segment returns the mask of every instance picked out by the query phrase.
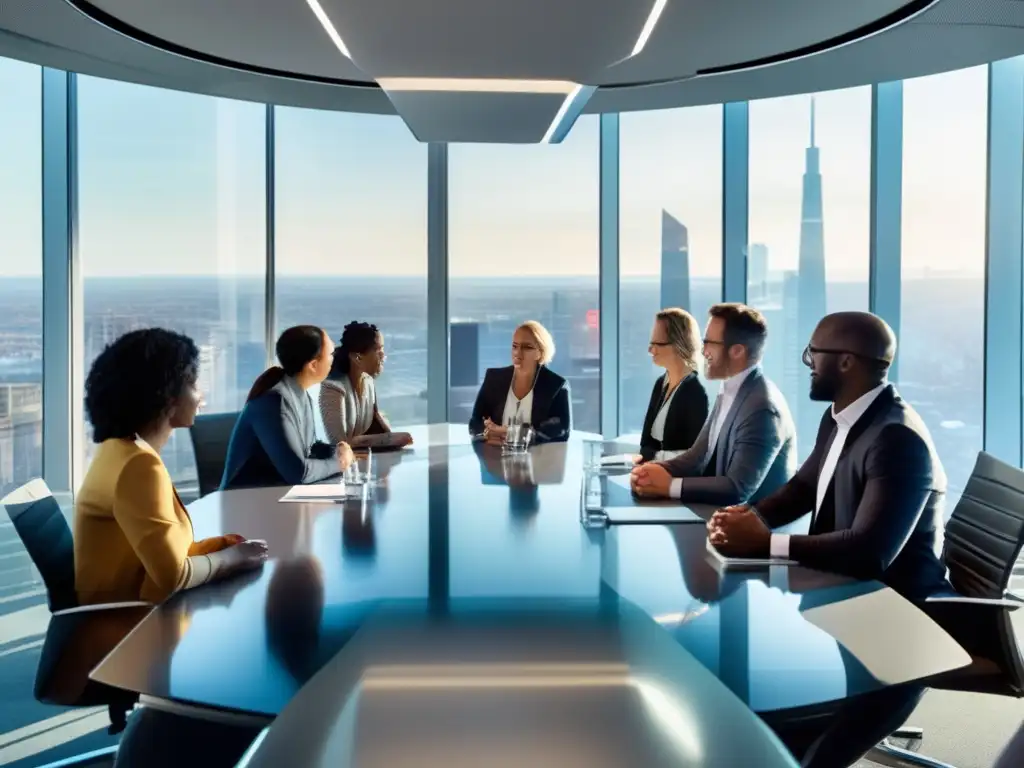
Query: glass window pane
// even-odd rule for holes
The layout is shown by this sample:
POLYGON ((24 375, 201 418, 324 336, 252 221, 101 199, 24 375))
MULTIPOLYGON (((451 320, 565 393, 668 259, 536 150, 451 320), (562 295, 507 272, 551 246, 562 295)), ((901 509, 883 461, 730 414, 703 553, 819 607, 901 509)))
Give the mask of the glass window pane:
POLYGON ((42 473, 42 299, 41 186, 41 72, 39 67, 0 58, 0 187, 0 308, 0 416, 0 496, 42 473))
POLYGON ((871 87, 849 89, 750 102, 748 302, 765 314, 770 331, 762 366, 786 397, 798 429, 798 452, 801 460, 811 452, 826 405, 809 400, 809 374, 800 357, 819 319, 829 312, 869 309, 868 288, 870 211, 871 87))
POLYGON ((987 123, 987 67, 981 67, 904 81, 901 320, 898 371, 900 391, 922 416, 931 432, 950 483, 946 514, 951 513, 982 447, 984 394, 984 292, 987 123))
POLYGON ((709 306, 722 300, 722 109, 720 105, 684 109, 622 114, 620 125, 620 433, 640 434, 654 381, 663 371, 652 366, 648 348, 654 314, 662 308, 677 306, 689 310, 703 330, 709 306))
MULTIPOLYGON (((265 108, 259 105, 80 76, 78 83, 79 179, 80 242, 84 288, 84 350, 86 371, 104 346, 131 329, 158 326, 189 334, 200 348, 200 381, 208 413, 238 410, 253 379, 264 368, 265 172, 265 108)), ((197 481, 189 434, 179 430, 164 449, 163 458, 179 490, 189 491, 197 481)), ((94 448, 87 430, 86 461, 94 448)))
POLYGON ((337 343, 347 322, 357 321, 375 323, 384 335, 387 362, 376 387, 380 407, 395 427, 427 422, 426 380, 427 376, 426 288, 427 252, 427 146, 417 142, 400 119, 391 116, 363 115, 277 107, 275 119, 276 181, 276 310, 278 330, 305 323, 322 325, 337 343))
POLYGON ((477 389, 486 369, 510 365, 510 344, 515 327, 527 319, 539 320, 553 335, 557 352, 550 369, 570 380, 574 429, 600 432, 600 361, 598 301, 599 242, 599 118, 583 116, 561 145, 519 145, 455 144, 449 148, 449 296, 451 320, 451 421, 468 423, 477 389))

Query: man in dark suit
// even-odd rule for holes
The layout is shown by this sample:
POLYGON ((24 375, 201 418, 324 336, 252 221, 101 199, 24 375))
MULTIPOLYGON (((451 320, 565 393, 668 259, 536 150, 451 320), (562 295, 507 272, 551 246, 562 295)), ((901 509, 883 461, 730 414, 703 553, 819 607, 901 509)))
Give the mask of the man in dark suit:
POLYGON ((767 327, 763 314, 743 304, 726 303, 712 306, 703 342, 707 379, 723 381, 721 391, 694 445, 670 461, 640 465, 632 472, 631 482, 634 492, 643 498, 674 498, 684 502, 730 505, 756 501, 773 492, 789 480, 796 468, 796 434, 790 411, 780 391, 762 372, 759 365, 767 337, 767 327))
POLYGON ((860 579, 879 579, 911 600, 922 601, 930 595, 951 591, 941 559, 946 478, 926 425, 886 379, 896 351, 896 338, 888 325, 874 314, 859 312, 843 312, 826 316, 818 325, 802 358, 811 369, 811 399, 833 403, 821 422, 814 450, 794 477, 783 487, 754 507, 742 505, 716 511, 709 523, 709 540, 726 555, 789 558, 811 567, 847 574, 860 579), (813 513, 809 535, 773 535, 770 529, 791 522, 808 513, 813 513))

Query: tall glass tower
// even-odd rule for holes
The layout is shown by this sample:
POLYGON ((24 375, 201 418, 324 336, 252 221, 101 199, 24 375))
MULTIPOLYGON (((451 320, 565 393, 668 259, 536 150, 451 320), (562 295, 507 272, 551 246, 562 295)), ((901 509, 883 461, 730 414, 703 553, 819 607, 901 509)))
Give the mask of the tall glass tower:
MULTIPOLYGON (((816 325, 827 312, 825 258, 823 228, 822 178, 820 172, 820 157, 815 138, 815 104, 812 97, 810 116, 810 141, 805 153, 805 171, 803 177, 799 263, 797 342, 800 350, 807 344, 816 325)), ((801 444, 800 453, 805 456, 811 447, 823 412, 822 404, 811 402, 807 396, 809 388, 809 373, 804 370, 800 376, 799 406, 794 409, 801 444)), ((790 402, 791 409, 797 403, 790 402)))

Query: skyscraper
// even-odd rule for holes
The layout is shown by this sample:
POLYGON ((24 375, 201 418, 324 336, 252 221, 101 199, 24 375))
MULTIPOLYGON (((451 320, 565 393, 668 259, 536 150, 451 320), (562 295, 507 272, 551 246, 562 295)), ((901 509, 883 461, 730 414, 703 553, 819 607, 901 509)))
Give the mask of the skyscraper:
POLYGON ((753 243, 749 246, 747 263, 748 275, 748 303, 754 304, 767 296, 768 289, 767 285, 768 279, 769 255, 768 246, 762 243, 753 243))
MULTIPOLYGON (((801 349, 807 343, 817 323, 826 313, 826 279, 823 228, 822 178, 820 174, 819 151, 815 139, 815 104, 812 97, 810 117, 810 142, 805 154, 806 164, 803 179, 800 243, 799 256, 799 272, 797 342, 801 349)), ((815 435, 821 415, 820 404, 812 404, 807 397, 809 385, 809 374, 805 371, 800 375, 801 393, 797 410, 797 427, 805 445, 815 435)))
POLYGON ((661 258, 661 281, 660 308, 679 307, 691 311, 690 301, 688 231, 685 225, 663 209, 662 213, 661 258))

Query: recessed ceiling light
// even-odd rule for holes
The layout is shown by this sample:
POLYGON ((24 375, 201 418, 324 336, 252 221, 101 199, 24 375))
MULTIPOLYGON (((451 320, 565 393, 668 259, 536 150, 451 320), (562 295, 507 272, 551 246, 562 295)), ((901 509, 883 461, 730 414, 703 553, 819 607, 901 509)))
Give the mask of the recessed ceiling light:
POLYGON ((667 0, 655 0, 648 17, 643 27, 630 56, 635 56, 642 51, 649 39, 664 9, 667 4, 667 0))
POLYGON ((571 93, 578 85, 570 81, 509 79, 495 78, 438 78, 391 77, 377 79, 379 86, 386 91, 470 92, 485 93, 567 94, 571 93))
POLYGON ((347 47, 328 16, 318 1, 319 0, 306 0, 308 5, 338 50, 347 58, 352 59, 347 47))

